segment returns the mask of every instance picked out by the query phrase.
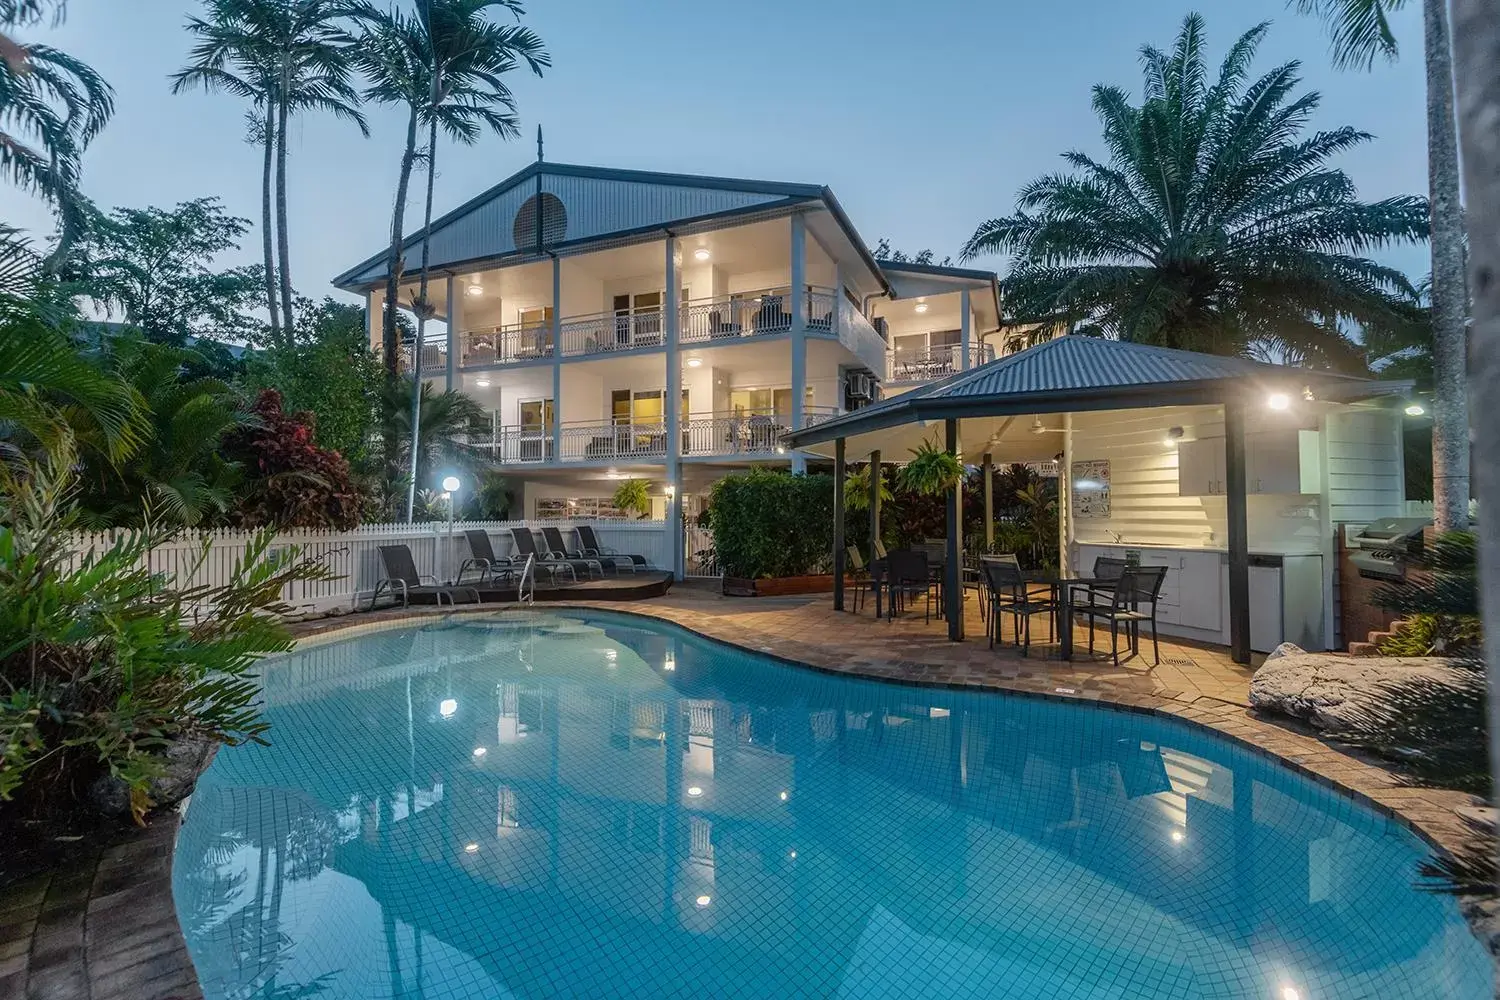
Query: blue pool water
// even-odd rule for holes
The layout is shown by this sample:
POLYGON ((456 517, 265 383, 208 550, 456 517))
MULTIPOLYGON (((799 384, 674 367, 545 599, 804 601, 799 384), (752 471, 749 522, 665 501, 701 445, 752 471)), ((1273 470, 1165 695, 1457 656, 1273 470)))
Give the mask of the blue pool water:
POLYGON ((782 665, 632 617, 520 613, 378 633, 306 650, 265 666, 264 689, 273 745, 223 750, 194 793, 177 847, 173 891, 206 997, 459 998, 626 997, 1051 998, 1257 998, 1286 1000, 1486 998, 1490 964, 1450 900, 1411 889, 1423 846, 1397 824, 1185 724, 1076 704, 857 681, 782 665))

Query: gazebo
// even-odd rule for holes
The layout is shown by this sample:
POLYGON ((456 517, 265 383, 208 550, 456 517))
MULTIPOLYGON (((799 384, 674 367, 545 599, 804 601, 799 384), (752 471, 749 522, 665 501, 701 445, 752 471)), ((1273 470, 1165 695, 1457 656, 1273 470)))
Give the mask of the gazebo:
MULTIPOLYGON (((869 457, 873 467, 941 434, 940 444, 969 464, 989 468, 995 455, 1010 461, 1056 460, 1059 467, 1060 522, 1068 522, 1073 493, 1073 415, 1113 411, 1161 410, 1165 422, 1176 412, 1213 412, 1222 423, 1222 473, 1204 492, 1223 498, 1226 508, 1230 647, 1236 662, 1250 662, 1250 553, 1247 498, 1253 491, 1247 477, 1247 435, 1263 425, 1296 429, 1354 404, 1387 413, 1411 391, 1410 382, 1382 382, 1328 372, 1083 336, 1064 336, 791 434, 790 446, 832 458, 835 464, 834 605, 843 610, 846 555, 843 486, 850 456, 869 457)), ((946 615, 949 638, 964 639, 962 575, 962 482, 947 499, 946 615)), ((879 537, 879 477, 870 476, 872 537, 879 537)), ((993 522, 988 474, 984 476, 986 531, 993 522)), ((1332 507, 1327 476, 1317 486, 1325 512, 1332 507)), ((1172 425, 1166 430, 1182 438, 1184 428, 1172 425)), ((1066 542, 1060 560, 1067 567, 1066 542)), ((1305 486, 1288 492, 1315 492, 1305 486)))

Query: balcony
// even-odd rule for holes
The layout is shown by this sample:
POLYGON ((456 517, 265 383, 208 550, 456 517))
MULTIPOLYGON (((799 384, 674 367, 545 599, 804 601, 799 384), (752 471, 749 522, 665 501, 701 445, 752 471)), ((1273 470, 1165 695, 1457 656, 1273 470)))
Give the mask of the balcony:
MULTIPOLYGON (((925 382, 955 374, 963 369, 963 349, 958 345, 913 350, 896 350, 889 353, 887 380, 892 383, 910 383, 925 382)), ((993 348, 985 343, 970 346, 970 368, 995 360, 993 348)))
MULTIPOLYGON (((789 289, 785 287, 739 292, 724 296, 688 300, 680 306, 679 343, 683 345, 706 345, 790 332, 793 326, 789 289)), ((612 311, 563 318, 559 324, 562 358, 603 357, 626 351, 661 349, 665 343, 664 313, 655 309, 630 312, 612 311)), ((805 293, 806 330, 812 336, 835 336, 872 371, 883 370, 886 343, 854 305, 832 288, 814 287, 805 293)), ((460 335, 460 368, 476 368, 548 360, 554 355, 551 323, 534 323, 471 330, 460 335)))
MULTIPOLYGON (((488 435, 470 436, 469 445, 503 464, 544 464, 598 462, 661 462, 667 458, 667 428, 665 422, 617 423, 610 421, 564 422, 556 439, 550 429, 512 426, 497 427, 488 435)), ((772 456, 785 453, 783 438, 790 430, 790 418, 777 414, 708 413, 682 420, 682 458, 702 458, 744 456, 772 456)), ((836 408, 808 408, 804 421, 810 426, 838 415, 836 408)))

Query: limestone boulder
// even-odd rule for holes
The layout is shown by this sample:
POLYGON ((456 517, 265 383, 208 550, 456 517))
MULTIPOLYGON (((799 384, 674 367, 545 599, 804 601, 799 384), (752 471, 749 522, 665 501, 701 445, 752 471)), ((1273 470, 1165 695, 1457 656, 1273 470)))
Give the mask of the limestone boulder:
POLYGON ((1347 721, 1363 706, 1380 700, 1388 687, 1423 680, 1456 684, 1462 675, 1442 658, 1355 657, 1277 650, 1253 676, 1250 688, 1250 705, 1260 711, 1278 713, 1306 721, 1321 730, 1334 734, 1346 728, 1347 721))

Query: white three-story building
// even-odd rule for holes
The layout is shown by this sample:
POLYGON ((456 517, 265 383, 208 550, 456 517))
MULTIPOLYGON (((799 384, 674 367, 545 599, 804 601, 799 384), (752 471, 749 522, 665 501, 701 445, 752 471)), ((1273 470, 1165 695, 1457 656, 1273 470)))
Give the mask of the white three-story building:
MULTIPOLYGON (((471 395, 492 415, 488 433, 477 442, 522 485, 525 517, 608 516, 618 479, 650 480, 660 515, 669 516, 727 472, 760 463, 804 467, 805 459, 782 446, 783 433, 983 362, 1002 349, 997 278, 990 271, 877 262, 828 187, 563 165, 538 161, 434 222, 429 253, 439 325, 422 351, 422 376, 471 395)), ((337 287, 366 295, 372 344, 378 349, 386 268, 384 250, 335 279, 337 287)), ((403 306, 415 298, 420 233, 407 241, 403 306)))

